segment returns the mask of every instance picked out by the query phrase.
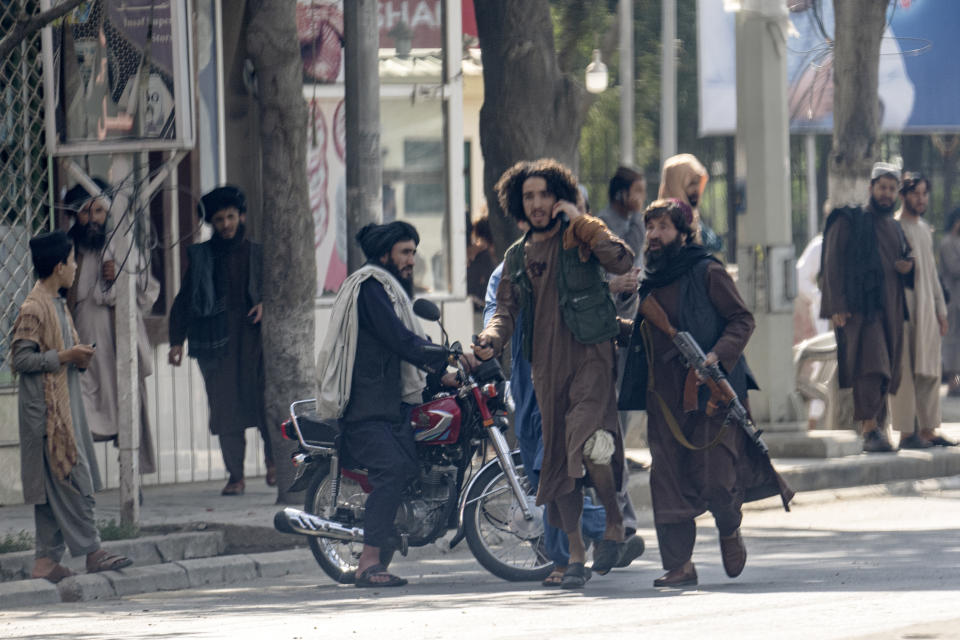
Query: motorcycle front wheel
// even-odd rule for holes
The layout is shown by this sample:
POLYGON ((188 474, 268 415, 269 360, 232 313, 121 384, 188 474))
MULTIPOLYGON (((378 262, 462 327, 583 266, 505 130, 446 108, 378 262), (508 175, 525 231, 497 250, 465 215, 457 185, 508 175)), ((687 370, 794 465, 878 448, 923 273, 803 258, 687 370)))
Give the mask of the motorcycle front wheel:
POLYGON ((537 507, 518 452, 513 452, 513 460, 526 496, 527 504, 534 517, 527 521, 498 460, 490 463, 480 471, 467 496, 464 517, 465 536, 472 553, 482 566, 496 576, 509 581, 542 581, 552 570, 553 564, 545 552, 543 517, 543 507, 537 507))
MULTIPOLYGON (((316 560, 324 572, 335 581, 342 584, 354 584, 359 557, 363 547, 362 543, 310 536, 308 540, 309 547, 316 560)), ((332 497, 331 477, 325 468, 315 473, 307 488, 304 511, 323 517, 332 497)), ((342 476, 336 507, 362 514, 367 495, 356 481, 342 476)), ((380 561, 384 566, 388 566, 393 556, 393 550, 381 549, 380 561)))

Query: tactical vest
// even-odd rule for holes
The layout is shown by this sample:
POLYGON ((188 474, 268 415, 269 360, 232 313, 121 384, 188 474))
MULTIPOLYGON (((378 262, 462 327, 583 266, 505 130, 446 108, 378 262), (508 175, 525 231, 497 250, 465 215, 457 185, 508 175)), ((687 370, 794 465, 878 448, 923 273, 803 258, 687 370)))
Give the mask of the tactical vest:
MULTIPOLYGON (((706 273, 712 259, 702 259, 681 277, 678 298, 680 302, 677 324, 679 330, 688 331, 705 352, 710 351, 722 335, 726 326, 726 321, 711 302, 706 286, 706 273)), ((651 355, 646 353, 640 334, 642 317, 638 314, 635 321, 627 353, 624 373, 618 400, 618 410, 647 410, 648 360, 651 355)), ((744 356, 741 354, 732 370, 725 374, 740 399, 745 402, 748 389, 759 389, 744 356)), ((698 409, 705 412, 710 393, 707 385, 701 385, 698 390, 698 409)))
MULTIPOLYGON (((619 327, 616 317, 616 308, 605 278, 605 271, 595 256, 591 255, 588 261, 582 262, 579 257, 578 246, 565 250, 561 240, 559 254, 557 281, 559 300, 563 321, 578 342, 585 344, 597 344, 611 340, 619 334, 619 327)), ((528 360, 532 360, 534 305, 532 284, 526 272, 525 250, 524 246, 530 232, 507 249, 504 267, 519 299, 519 305, 523 315, 523 353, 528 360)), ((570 223, 562 222, 560 231, 561 237, 570 223)))

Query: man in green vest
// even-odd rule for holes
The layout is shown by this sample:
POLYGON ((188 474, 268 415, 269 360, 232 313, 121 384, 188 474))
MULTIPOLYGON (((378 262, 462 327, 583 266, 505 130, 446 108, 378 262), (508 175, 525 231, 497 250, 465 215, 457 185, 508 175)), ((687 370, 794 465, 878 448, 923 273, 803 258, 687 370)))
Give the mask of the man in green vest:
POLYGON ((522 312, 524 353, 531 364, 533 383, 542 414, 544 453, 536 503, 546 506, 548 521, 568 534, 571 559, 561 585, 566 588, 581 588, 591 574, 584 566, 585 548, 580 529, 584 484, 592 485, 606 511, 605 537, 595 548, 593 570, 603 575, 616 565, 624 549, 624 525, 616 494, 622 478, 623 450, 616 407, 614 339, 619 333, 615 307, 605 279, 605 271, 621 275, 632 268, 635 254, 598 219, 581 213, 576 207, 577 181, 568 169, 553 159, 517 163, 502 176, 496 186, 500 208, 530 225, 530 231, 507 250, 501 282, 497 291, 497 312, 472 347, 480 359, 488 359, 501 352, 522 312))

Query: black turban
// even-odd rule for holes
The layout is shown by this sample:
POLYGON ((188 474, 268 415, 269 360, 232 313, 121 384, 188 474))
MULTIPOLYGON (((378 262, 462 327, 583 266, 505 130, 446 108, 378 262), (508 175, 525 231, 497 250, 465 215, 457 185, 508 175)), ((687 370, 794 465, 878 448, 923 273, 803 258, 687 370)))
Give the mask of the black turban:
POLYGON ((51 275, 56 265, 65 261, 73 248, 73 242, 65 232, 59 230, 47 233, 43 233, 33 238, 29 242, 33 264, 40 279, 45 278, 51 275))
POLYGON ((226 185, 214 189, 203 196, 198 204, 198 217, 202 218, 208 223, 212 223, 213 216, 219 211, 233 207, 237 209, 239 213, 244 214, 246 211, 246 202, 244 192, 239 188, 232 185, 226 185))
POLYGON ((414 226, 404 221, 398 220, 385 224, 379 224, 371 223, 364 226, 355 236, 368 260, 375 260, 390 252, 397 242, 412 240, 415 244, 419 245, 419 236, 414 226))
MULTIPOLYGON (((81 184, 77 184, 66 193, 63 199, 64 204, 67 208, 67 213, 74 216, 92 197, 88 190, 81 184)), ((92 180, 100 189, 105 194, 109 194, 111 187, 106 181, 98 177, 93 177, 92 180)))

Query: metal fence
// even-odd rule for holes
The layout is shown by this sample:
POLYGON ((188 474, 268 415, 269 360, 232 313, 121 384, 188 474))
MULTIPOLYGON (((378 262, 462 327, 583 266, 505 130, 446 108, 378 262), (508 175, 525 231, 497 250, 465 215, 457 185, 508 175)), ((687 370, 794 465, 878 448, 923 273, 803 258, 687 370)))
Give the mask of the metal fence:
MULTIPOLYGON (((9 365, 10 333, 19 307, 32 285, 33 279, 28 240, 39 231, 52 228, 53 220, 50 199, 50 162, 45 150, 41 39, 39 33, 17 44, 6 58, 0 60, 0 385, 9 385, 12 379, 9 365)), ((34 1, 0 0, 0 34, 9 34, 20 11, 34 13, 39 10, 39 3, 34 1)))

